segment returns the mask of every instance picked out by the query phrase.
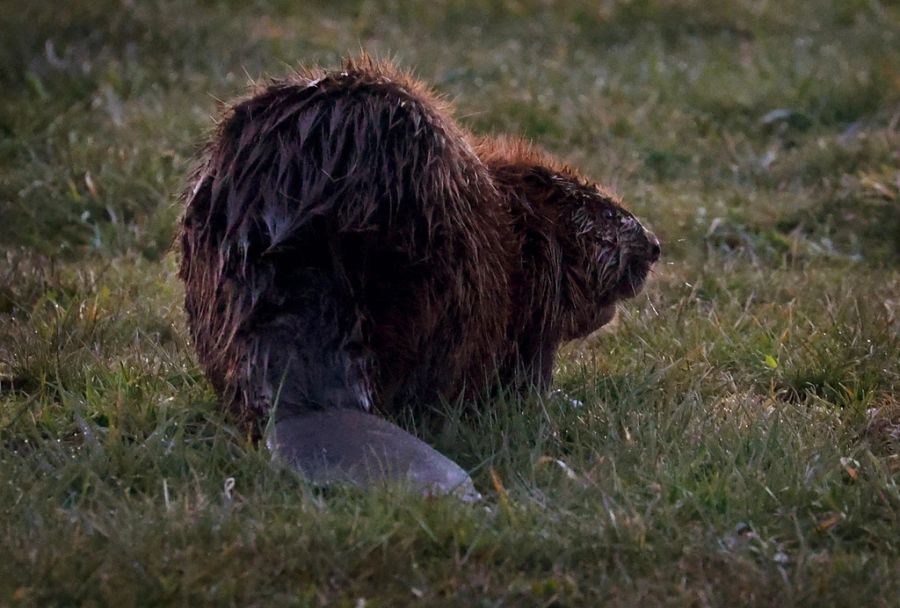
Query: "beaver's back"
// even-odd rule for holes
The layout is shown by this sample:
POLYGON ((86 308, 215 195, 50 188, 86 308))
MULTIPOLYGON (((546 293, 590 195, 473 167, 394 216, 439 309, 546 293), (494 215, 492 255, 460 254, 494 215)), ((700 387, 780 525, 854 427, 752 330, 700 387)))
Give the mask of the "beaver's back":
MULTIPOLYGON (((346 405, 384 404, 394 395, 426 400, 456 392, 462 384, 477 385, 472 376, 488 374, 506 325, 508 260, 503 249, 505 222, 491 178, 445 106, 420 83, 386 65, 364 60, 340 72, 300 74, 274 82, 230 107, 199 163, 187 194, 181 234, 182 260, 180 275, 185 281, 187 315, 201 362, 216 388, 248 418, 266 411, 274 397, 272 366, 315 380, 316 365, 329 386, 315 394, 304 388, 296 400, 333 400, 346 405), (303 354, 303 341, 337 342, 343 360, 318 363, 323 355, 303 354), (362 384, 351 379, 364 372, 372 377, 362 384)), ((287 400, 282 377, 280 399, 287 400)))

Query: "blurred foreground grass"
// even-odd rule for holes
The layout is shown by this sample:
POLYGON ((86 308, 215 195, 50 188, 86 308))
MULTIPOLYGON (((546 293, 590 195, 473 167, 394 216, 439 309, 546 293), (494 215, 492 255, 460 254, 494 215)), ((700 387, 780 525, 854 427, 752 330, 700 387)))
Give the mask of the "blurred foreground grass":
POLYGON ((1 0, 0 10, 0 430, 0 605, 210 604, 391 606, 398 605, 896 605, 900 584, 900 10, 895 2, 825 0, 821 2, 579 1, 287 2, 81 1, 42 4, 1 0), (475 507, 389 493, 317 492, 269 465, 266 450, 248 441, 218 409, 187 345, 171 246, 181 179, 221 100, 241 92, 249 78, 282 74, 297 62, 331 65, 360 48, 397 59, 456 100, 462 121, 474 130, 524 133, 614 188, 663 239, 665 261, 644 295, 624 307, 615 326, 566 349, 557 383, 585 406, 537 396, 502 399, 478 413, 448 404, 446 425, 418 432, 473 471, 487 502, 475 507))

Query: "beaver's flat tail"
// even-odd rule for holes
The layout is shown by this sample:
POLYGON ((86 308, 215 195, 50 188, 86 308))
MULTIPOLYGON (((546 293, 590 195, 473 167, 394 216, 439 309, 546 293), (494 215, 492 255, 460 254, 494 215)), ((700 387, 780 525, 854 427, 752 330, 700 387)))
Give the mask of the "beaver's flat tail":
POLYGON ((267 432, 266 442, 275 459, 282 461, 296 469, 309 481, 319 485, 335 483, 349 483, 362 488, 368 488, 394 484, 428 495, 454 495, 467 502, 479 501, 481 496, 475 488, 470 477, 461 467, 420 440, 387 421, 374 415, 347 409, 330 409, 307 414, 291 416, 276 421, 267 432))

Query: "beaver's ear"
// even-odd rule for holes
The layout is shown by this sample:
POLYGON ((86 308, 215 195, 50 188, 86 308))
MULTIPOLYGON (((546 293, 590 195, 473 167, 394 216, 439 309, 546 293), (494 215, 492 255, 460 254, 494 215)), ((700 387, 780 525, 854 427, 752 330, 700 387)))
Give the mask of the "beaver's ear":
POLYGON ((556 187, 556 176, 551 170, 546 167, 539 165, 535 165, 528 168, 527 174, 527 179, 532 186, 550 189, 556 187))

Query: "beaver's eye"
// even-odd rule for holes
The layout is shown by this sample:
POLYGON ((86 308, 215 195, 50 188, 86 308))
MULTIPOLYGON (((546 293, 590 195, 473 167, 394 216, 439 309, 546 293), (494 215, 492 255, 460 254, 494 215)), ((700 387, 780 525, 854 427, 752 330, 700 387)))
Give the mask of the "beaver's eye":
POLYGON ((615 212, 612 208, 608 208, 604 210, 602 215, 605 220, 613 220, 615 217, 615 212))

